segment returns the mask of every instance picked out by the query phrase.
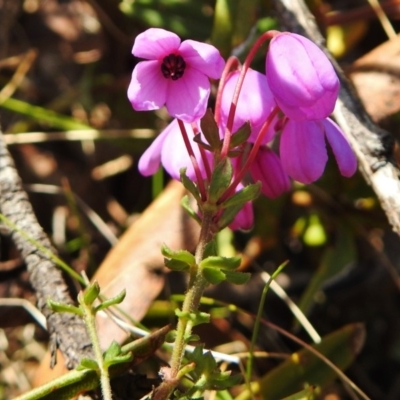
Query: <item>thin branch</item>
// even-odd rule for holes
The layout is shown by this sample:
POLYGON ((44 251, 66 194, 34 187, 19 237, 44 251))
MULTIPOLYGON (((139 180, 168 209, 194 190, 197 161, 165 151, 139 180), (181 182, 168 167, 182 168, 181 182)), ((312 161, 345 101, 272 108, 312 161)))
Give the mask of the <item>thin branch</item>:
POLYGON ((47 236, 37 221, 27 195, 23 189, 21 181, 12 159, 4 142, 2 133, 0 131, 0 210, 3 216, 19 229, 11 231, 11 237, 25 262, 30 276, 30 281, 36 293, 39 310, 45 315, 50 336, 50 346, 52 354, 52 364, 55 364, 56 349, 59 348, 65 357, 67 368, 74 368, 83 357, 92 357, 92 351, 91 344, 84 324, 81 318, 73 314, 61 313, 54 313, 48 308, 47 303, 48 297, 57 302, 73 304, 61 272, 53 262, 30 241, 26 239, 27 235, 44 248, 54 252, 47 236), (26 235, 22 235, 19 231, 23 231, 26 235))

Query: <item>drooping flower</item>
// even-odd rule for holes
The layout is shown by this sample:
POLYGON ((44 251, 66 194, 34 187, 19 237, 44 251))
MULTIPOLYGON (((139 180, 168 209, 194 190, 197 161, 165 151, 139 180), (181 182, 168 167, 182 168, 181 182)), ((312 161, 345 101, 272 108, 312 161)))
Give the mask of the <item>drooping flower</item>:
POLYGON ((250 173, 254 181, 260 181, 262 185, 261 190, 264 195, 271 198, 276 198, 285 192, 289 191, 291 186, 289 177, 283 168, 279 157, 269 148, 265 146, 261 146, 258 151, 254 160, 250 167, 250 173))
MULTIPOLYGON (((145 176, 150 176, 157 172, 161 163, 172 179, 180 180, 180 168, 187 168, 186 175, 192 180, 196 181, 196 175, 190 158, 187 151, 177 120, 175 119, 163 130, 146 150, 141 157, 138 164, 138 168, 141 174, 145 176)), ((203 177, 206 178, 206 172, 198 145, 192 139, 192 147, 203 177)), ((192 130, 191 124, 184 124, 189 135, 192 130)), ((205 152, 211 163, 212 158, 211 154, 205 151, 205 152)))
POLYGON ((327 118, 322 120, 297 122, 289 119, 283 127, 280 143, 280 156, 283 167, 290 177, 300 182, 307 184, 316 181, 323 173, 328 157, 326 147, 326 140, 329 144, 335 157, 341 174, 347 177, 353 175, 357 167, 357 163, 356 158, 348 142, 343 133, 340 129, 331 119, 327 118))
POLYGON ((266 74, 270 88, 278 105, 285 115, 294 120, 299 121, 323 119, 329 116, 333 111, 340 87, 339 81, 332 65, 329 60, 320 48, 308 39, 297 34, 284 32, 275 36, 270 42, 266 60, 266 74))
POLYGON ((176 34, 159 28, 151 28, 137 36, 132 51, 132 55, 148 60, 139 62, 133 70, 132 77, 128 90, 128 97, 134 109, 139 111, 159 109, 165 105, 170 115, 189 123, 201 118, 205 113, 210 92, 210 82, 208 78, 218 79, 221 75, 224 65, 224 61, 217 49, 211 45, 191 40, 186 40, 182 42, 176 34))
MULTIPOLYGON (((235 132, 245 123, 249 121, 251 128, 257 127, 263 124, 276 105, 273 95, 269 87, 267 79, 265 75, 249 68, 246 73, 238 100, 232 130, 232 132, 235 132)), ((236 71, 229 74, 224 87, 221 102, 221 124, 223 128, 226 126, 233 96, 240 72, 236 71)), ((260 129, 252 129, 252 131, 250 139, 254 139, 260 129)), ((270 140, 268 133, 264 139, 264 143, 270 140)))

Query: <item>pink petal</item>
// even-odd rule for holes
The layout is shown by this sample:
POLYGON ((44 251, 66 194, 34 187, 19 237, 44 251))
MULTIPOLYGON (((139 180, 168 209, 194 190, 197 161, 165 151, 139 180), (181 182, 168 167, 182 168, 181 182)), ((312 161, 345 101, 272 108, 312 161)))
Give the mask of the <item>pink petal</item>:
POLYGON ((168 80, 163 77, 158 61, 144 61, 137 64, 133 71, 131 81, 128 90, 128 97, 131 102, 133 108, 138 111, 152 110, 161 108, 165 103, 167 95, 168 85, 168 80))
MULTIPOLYGON (((233 132, 236 132, 245 122, 249 121, 252 127, 264 123, 268 116, 276 105, 274 98, 270 90, 266 76, 254 70, 249 69, 246 74, 239 97, 233 125, 233 132)), ((239 75, 239 70, 228 75, 223 91, 221 102, 221 121, 224 126, 226 125, 232 100, 239 75)))
POLYGON ((255 181, 260 181, 262 184, 262 192, 266 197, 275 198, 290 190, 291 185, 290 180, 283 168, 279 158, 272 150, 267 147, 261 147, 258 152, 254 161, 250 168, 251 175, 255 181))
POLYGON ((266 62, 266 69, 268 81, 271 89, 281 110, 289 117, 296 120, 315 119, 321 119, 330 115, 333 110, 339 90, 339 82, 332 65, 321 49, 308 39, 299 35, 290 33, 282 33, 271 40, 266 62))
POLYGON ((158 28, 150 28, 136 37, 132 50, 132 54, 137 57, 152 60, 158 60, 171 53, 176 53, 181 42, 180 38, 174 33, 158 28))
POLYGON ((182 77, 176 81, 168 80, 169 84, 167 95, 166 104, 167 110, 172 116, 180 119, 185 122, 190 123, 195 121, 203 117, 205 113, 210 92, 210 83, 207 77, 203 74, 192 68, 187 66, 182 77))
POLYGON ((150 176, 156 173, 160 167, 161 159, 161 154, 162 150, 165 140, 173 128, 171 123, 158 135, 149 147, 148 147, 139 160, 138 167, 139 172, 144 176, 150 176))
MULTIPOLYGON (((169 132, 163 144, 161 155, 161 162, 165 169, 171 177, 177 180, 180 180, 180 168, 187 168, 186 174, 191 180, 196 181, 196 176, 192 162, 189 156, 178 124, 175 119, 168 127, 169 128, 169 132)), ((191 145, 203 177, 207 176, 206 175, 205 169, 202 161, 200 151, 197 144, 191 139, 191 145)), ((185 123, 186 130, 189 137, 193 140, 193 131, 191 125, 185 123)))
POLYGON ((327 119, 322 122, 325 129, 325 133, 327 140, 331 147, 334 154, 340 171, 343 176, 348 177, 352 176, 355 172, 357 168, 357 161, 354 153, 350 146, 350 145, 343 133, 337 124, 330 119, 327 119))
MULTIPOLYGON (((280 120, 278 115, 274 117, 269 126, 264 134, 263 139, 261 143, 266 144, 272 141, 274 138, 276 134, 280 129, 279 128, 280 120)), ((257 126, 251 127, 251 133, 248 139, 249 143, 255 143, 259 134, 263 124, 257 126)))
POLYGON ((253 225, 254 221, 254 216, 253 207, 251 202, 247 202, 238 213, 235 217, 234 219, 229 226, 230 229, 235 230, 242 230, 247 231, 251 229, 253 225))
POLYGON ((283 168, 293 179, 306 184, 316 181, 323 173, 327 160, 327 153, 325 145, 325 140, 323 132, 323 124, 319 121, 315 121, 297 122, 289 119, 283 129, 280 144, 280 155, 283 168))
POLYGON ((185 40, 181 45, 179 49, 180 54, 188 65, 209 77, 215 79, 219 79, 222 73, 225 64, 224 60, 217 49, 214 46, 196 41, 190 40, 185 40))

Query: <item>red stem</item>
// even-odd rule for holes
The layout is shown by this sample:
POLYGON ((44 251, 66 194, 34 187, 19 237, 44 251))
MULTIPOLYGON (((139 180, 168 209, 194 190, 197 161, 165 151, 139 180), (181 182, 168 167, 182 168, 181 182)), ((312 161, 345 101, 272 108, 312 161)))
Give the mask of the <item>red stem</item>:
POLYGON ((197 183, 200 193, 202 200, 205 201, 207 197, 203 179, 199 166, 191 145, 186 129, 183 122, 179 119, 177 119, 179 127, 181 131, 184 142, 190 158, 196 175, 197 183))
POLYGON ((223 145, 221 152, 221 159, 227 156, 229 149, 232 132, 233 123, 237 105, 238 100, 243 82, 248 69, 257 52, 261 46, 264 42, 271 39, 281 32, 273 30, 264 33, 259 37, 250 50, 250 51, 244 62, 236 85, 229 112, 227 124, 224 136, 224 140, 223 145))
POLYGON ((267 131, 271 123, 279 111, 279 107, 275 107, 268 117, 264 124, 262 126, 259 132, 255 142, 242 168, 236 176, 233 182, 221 197, 218 201, 218 205, 222 203, 232 195, 238 185, 242 180, 246 174, 254 160, 257 153, 261 145, 267 131))

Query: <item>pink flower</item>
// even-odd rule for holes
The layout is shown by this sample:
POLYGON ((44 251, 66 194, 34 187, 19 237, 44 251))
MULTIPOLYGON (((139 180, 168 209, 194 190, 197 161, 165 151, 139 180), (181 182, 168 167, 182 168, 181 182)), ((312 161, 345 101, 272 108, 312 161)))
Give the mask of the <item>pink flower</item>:
POLYGON ((314 120, 328 117, 333 111, 340 87, 339 81, 332 65, 321 49, 305 37, 291 33, 285 32, 276 36, 271 40, 266 60, 266 74, 270 88, 280 109, 290 118, 296 121, 314 120))
MULTIPOLYGON (((161 164, 173 179, 180 180, 180 168, 187 168, 186 174, 190 179, 195 181, 196 177, 193 166, 184 143, 183 138, 176 119, 175 119, 162 131, 142 155, 138 164, 138 168, 141 174, 145 176, 150 176, 157 172, 161 164)), ((192 139, 192 147, 196 158, 199 164, 200 169, 204 178, 206 177, 206 173, 198 145, 192 139)), ((184 123, 189 136, 192 131, 191 124, 184 123)), ((211 162, 212 158, 210 153, 206 152, 211 162)))
POLYGON ((205 113, 210 92, 210 83, 208 78, 218 79, 221 75, 224 67, 224 61, 216 48, 210 45, 191 40, 181 41, 179 37, 175 34, 159 28, 151 28, 137 36, 132 51, 133 55, 148 60, 139 62, 133 70, 131 82, 128 89, 128 97, 134 109, 139 111, 158 109, 165 105, 169 113, 173 116, 189 123, 201 118, 205 113))
POLYGON ((298 122, 292 120, 288 120, 283 129, 280 144, 280 155, 282 164, 284 169, 293 179, 306 184, 316 181, 323 173, 328 157, 326 148, 325 139, 327 140, 332 150, 337 162, 340 171, 342 175, 348 177, 355 173, 357 166, 356 158, 346 138, 338 126, 328 118, 323 120, 298 122))
MULTIPOLYGON (((232 131, 234 134, 244 123, 249 122, 251 127, 261 126, 265 121, 276 105, 273 95, 269 87, 266 76, 252 69, 248 69, 246 73, 239 97, 235 114, 232 131)), ((221 102, 221 123, 224 129, 227 123, 230 108, 235 89, 239 76, 240 71, 236 71, 228 75, 223 91, 221 102)), ((252 132, 250 139, 255 139, 259 129, 255 128, 252 132)), ((269 141, 267 134, 264 142, 269 141)))
POLYGON ((260 181, 262 185, 261 190, 264 195, 271 198, 275 198, 290 190, 291 185, 289 177, 283 168, 279 157, 269 148, 263 145, 258 151, 254 161, 250 167, 250 174, 255 182, 260 181))

